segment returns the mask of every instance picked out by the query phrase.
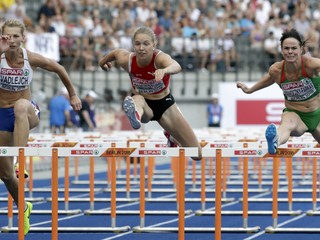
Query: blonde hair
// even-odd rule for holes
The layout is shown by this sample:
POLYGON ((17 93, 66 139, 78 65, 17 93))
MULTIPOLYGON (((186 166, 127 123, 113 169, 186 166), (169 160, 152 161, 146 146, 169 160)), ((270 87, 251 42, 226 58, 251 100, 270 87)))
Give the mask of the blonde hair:
POLYGON ((7 27, 19 27, 21 30, 21 34, 23 35, 26 29, 25 26, 20 20, 16 19, 10 19, 6 20, 3 24, 1 28, 1 33, 3 33, 6 26, 7 27))
POLYGON ((156 46, 157 42, 156 36, 154 32, 151 28, 144 26, 140 26, 142 27, 139 27, 134 31, 132 41, 133 43, 135 39, 138 34, 145 34, 151 37, 152 42, 153 42, 156 46))

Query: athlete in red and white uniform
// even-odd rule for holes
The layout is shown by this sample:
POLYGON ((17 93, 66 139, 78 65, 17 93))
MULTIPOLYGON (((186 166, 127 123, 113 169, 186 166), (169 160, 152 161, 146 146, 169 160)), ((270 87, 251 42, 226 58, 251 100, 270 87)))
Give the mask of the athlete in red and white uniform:
POLYGON ((132 86, 132 96, 127 96, 124 101, 123 107, 134 129, 140 129, 141 123, 146 123, 150 121, 157 121, 162 126, 169 141, 171 140, 170 145, 174 145, 172 141, 183 147, 198 147, 199 151, 198 155, 192 159, 201 160, 201 148, 198 140, 193 130, 184 117, 175 102, 174 98, 171 94, 169 89, 170 75, 175 74, 181 71, 181 66, 167 54, 159 50, 155 49, 156 45, 156 38, 154 33, 150 28, 142 26, 135 30, 132 40, 134 48, 134 53, 130 52, 124 49, 115 49, 102 58, 99 62, 99 64, 103 70, 108 71, 112 66, 111 62, 114 61, 125 70, 129 73, 132 86))

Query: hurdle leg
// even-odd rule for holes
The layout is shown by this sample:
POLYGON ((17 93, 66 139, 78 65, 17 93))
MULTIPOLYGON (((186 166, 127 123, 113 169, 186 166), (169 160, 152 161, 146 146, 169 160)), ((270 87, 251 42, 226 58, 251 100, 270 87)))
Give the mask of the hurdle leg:
POLYGON ((273 187, 272 194, 273 198, 272 205, 272 210, 273 224, 273 228, 276 228, 278 224, 278 217, 277 213, 278 209, 278 184, 279 178, 278 174, 279 158, 275 157, 273 159, 273 187))
POLYGON ((65 169, 64 186, 64 193, 65 205, 65 209, 66 211, 69 210, 69 157, 65 157, 65 169))
POLYGON ((28 181, 29 189, 29 197, 32 198, 33 198, 33 158, 31 155, 29 158, 29 177, 28 181))
POLYGON ((179 218, 178 216, 179 221, 178 226, 179 224, 178 233, 178 239, 180 240, 184 240, 185 238, 185 234, 184 230, 185 226, 185 153, 184 149, 180 149, 179 152, 179 162, 178 160, 179 168, 178 167, 179 174, 179 182, 177 192, 178 190, 179 200, 178 204, 179 218))
POLYGON ((52 190, 52 223, 51 225, 52 229, 51 240, 58 240, 58 150, 56 149, 52 149, 52 178, 51 182, 52 190))
MULTIPOLYGON (((24 187, 25 181, 24 177, 20 175, 19 180, 18 199, 18 240, 24 240, 24 218, 25 198, 24 193, 25 185, 24 187)), ((18 158, 19 162, 19 173, 24 173, 25 165, 25 156, 24 149, 22 148, 20 149, 19 150, 19 154, 18 158)))
POLYGON ((13 226, 13 199, 11 195, 10 194, 9 192, 8 194, 8 228, 14 227, 13 226))
POLYGON ((94 172, 94 158, 92 155, 90 158, 90 172, 89 176, 90 180, 89 184, 90 186, 90 209, 91 211, 94 210, 94 177, 95 179, 94 172))
POLYGON ((215 166, 216 174, 216 180, 215 199, 215 240, 221 240, 221 209, 222 211, 221 202, 221 167, 222 153, 221 149, 217 149, 216 152, 216 159, 215 157, 216 162, 215 166))

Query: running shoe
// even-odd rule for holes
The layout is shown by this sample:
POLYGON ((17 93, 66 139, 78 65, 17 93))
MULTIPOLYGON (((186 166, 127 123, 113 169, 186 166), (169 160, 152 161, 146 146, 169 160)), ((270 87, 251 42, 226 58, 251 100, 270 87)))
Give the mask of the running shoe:
MULTIPOLYGON (((14 167, 15 173, 17 178, 19 178, 19 165, 17 162, 14 167)), ((29 175, 28 171, 26 170, 24 170, 24 178, 27 179, 29 175)))
POLYGON ((30 218, 31 212, 33 208, 33 206, 31 202, 26 202, 27 207, 24 213, 24 235, 25 235, 29 232, 30 226, 30 218))
POLYGON ((168 147, 177 147, 178 145, 176 143, 174 139, 168 131, 164 130, 163 132, 168 141, 167 142, 168 147))
POLYGON ((267 128, 265 133, 266 141, 267 139, 268 149, 268 153, 271 154, 276 154, 278 146, 278 138, 276 126, 275 124, 270 124, 267 128))
POLYGON ((123 104, 123 108, 127 116, 128 117, 131 124, 132 128, 137 129, 139 129, 141 126, 140 116, 136 110, 136 108, 132 97, 131 96, 127 96, 124 100, 123 104))

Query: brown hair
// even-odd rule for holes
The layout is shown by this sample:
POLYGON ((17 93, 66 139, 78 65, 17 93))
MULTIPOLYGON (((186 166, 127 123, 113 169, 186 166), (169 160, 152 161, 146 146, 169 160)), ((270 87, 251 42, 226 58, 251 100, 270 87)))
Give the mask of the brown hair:
POLYGON ((148 27, 144 26, 140 26, 142 27, 139 27, 134 31, 132 41, 134 41, 137 35, 140 34, 145 34, 150 36, 152 40, 152 41, 155 45, 157 42, 156 36, 152 29, 148 27))

